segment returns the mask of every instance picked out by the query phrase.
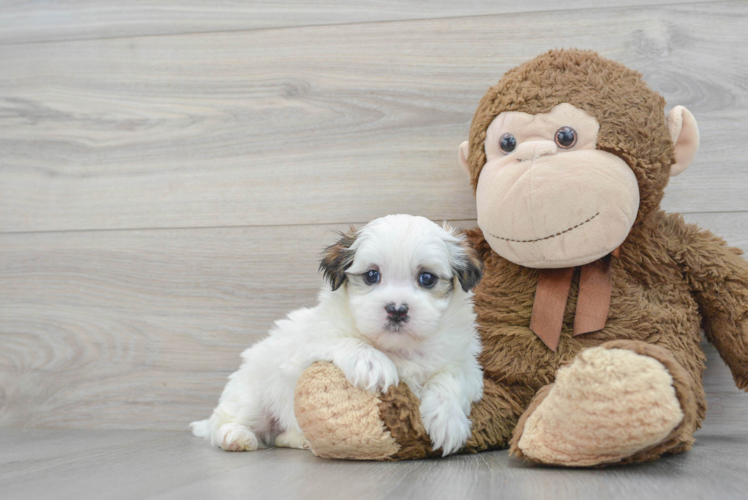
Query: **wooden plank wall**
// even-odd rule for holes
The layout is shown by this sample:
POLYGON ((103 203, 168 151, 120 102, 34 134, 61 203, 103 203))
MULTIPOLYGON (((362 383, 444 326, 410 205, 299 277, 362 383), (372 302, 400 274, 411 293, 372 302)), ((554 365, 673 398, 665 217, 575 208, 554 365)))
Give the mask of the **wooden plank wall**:
MULTIPOLYGON (((670 105, 685 104, 699 120, 703 147, 691 169, 671 182, 663 206, 716 231, 734 245, 748 249, 748 2, 586 1, 562 11, 554 1, 397 2, 384 0, 357 2, 229 2, 123 1, 115 6, 89 0, 68 2, 0 2, 0 427, 183 429, 191 419, 208 415, 227 376, 238 365, 240 351, 264 334, 273 321, 295 307, 312 304, 321 280, 316 270, 319 250, 332 240, 335 230, 389 213, 406 212, 470 226, 476 216, 472 194, 456 160, 456 148, 465 137, 479 98, 508 68, 556 46, 590 48, 639 70, 670 105)), ((721 364, 719 383, 708 384, 713 398, 734 393, 721 364)))

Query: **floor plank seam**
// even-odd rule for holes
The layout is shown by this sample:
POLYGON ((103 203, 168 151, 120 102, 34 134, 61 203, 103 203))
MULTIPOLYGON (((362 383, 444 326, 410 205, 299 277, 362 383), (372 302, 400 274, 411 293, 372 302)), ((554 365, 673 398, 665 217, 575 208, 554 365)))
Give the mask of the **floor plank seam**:
MULTIPOLYGON (((26 235, 39 234, 78 233, 119 232, 154 231, 198 230, 233 229, 255 229, 285 227, 310 227, 351 225, 355 226, 364 225, 370 221, 342 221, 280 224, 223 225, 209 226, 140 227, 112 228, 69 229, 49 230, 17 231, 0 231, 0 237, 6 235, 26 235)), ((672 212, 666 210, 667 213, 677 213, 690 216, 732 214, 748 214, 748 210, 722 211, 672 212)), ((453 223, 475 221, 476 218, 430 218, 438 222, 449 222, 453 223)))

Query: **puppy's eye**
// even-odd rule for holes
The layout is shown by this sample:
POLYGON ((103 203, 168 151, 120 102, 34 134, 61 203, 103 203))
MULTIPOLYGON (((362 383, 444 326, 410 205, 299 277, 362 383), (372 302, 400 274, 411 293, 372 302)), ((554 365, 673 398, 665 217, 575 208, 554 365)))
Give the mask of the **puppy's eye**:
POLYGON ((377 284, 380 280, 380 274, 378 271, 374 270, 370 270, 364 274, 364 279, 365 283, 369 285, 373 285, 377 284))
POLYGON ((572 147, 576 144, 577 140, 577 134, 575 130, 570 127, 566 126, 561 128, 556 132, 555 139, 556 144, 561 148, 568 149, 572 147))
POLYGON ((436 276, 428 272, 420 273, 418 281, 424 288, 429 288, 433 287, 437 280, 436 276))
POLYGON ((499 143, 500 148, 503 153, 508 154, 515 150, 517 143, 515 138, 512 134, 506 133, 501 136, 499 143))

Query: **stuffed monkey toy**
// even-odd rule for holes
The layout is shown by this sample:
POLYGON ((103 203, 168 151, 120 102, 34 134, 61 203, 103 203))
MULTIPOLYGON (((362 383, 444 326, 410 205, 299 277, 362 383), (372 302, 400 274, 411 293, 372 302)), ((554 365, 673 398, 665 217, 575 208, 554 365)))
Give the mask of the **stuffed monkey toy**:
MULTIPOLYGON (((658 208, 669 178, 685 170, 696 154, 700 137, 693 115, 680 105, 665 115, 663 98, 647 86, 639 73, 589 51, 561 50, 546 53, 509 71, 482 99, 472 121, 469 140, 461 145, 458 155, 475 191, 479 227, 467 233, 484 262, 484 277, 474 296, 483 349, 480 359, 484 372, 484 396, 471 410, 472 433, 464 452, 511 448, 513 455, 535 462, 568 466, 593 466, 644 461, 689 450, 706 411, 702 377, 705 356, 700 346, 702 328, 731 370, 738 388, 748 388, 748 265, 732 247, 710 233, 658 208)), ((334 458, 390 460, 438 456, 418 416, 419 403, 404 383, 384 394, 372 394, 351 387, 336 366, 319 362, 307 370, 298 383, 295 402, 298 421, 315 455, 334 458)))

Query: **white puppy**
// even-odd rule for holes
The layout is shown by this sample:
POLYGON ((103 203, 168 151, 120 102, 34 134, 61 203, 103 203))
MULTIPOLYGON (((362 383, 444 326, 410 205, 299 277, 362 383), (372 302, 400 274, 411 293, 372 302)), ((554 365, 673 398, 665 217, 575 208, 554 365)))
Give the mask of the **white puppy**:
POLYGON ((358 231, 353 230, 327 249, 320 266, 331 286, 322 288, 317 307, 295 310, 285 319, 277 321, 269 336, 241 353, 244 361, 239 370, 232 374, 210 419, 191 423, 193 433, 226 450, 238 451, 251 450, 271 445, 302 448, 308 447, 294 415, 294 393, 298 378, 314 361, 328 361, 339 367, 353 386, 372 391, 384 391, 403 380, 420 400, 421 418, 435 450, 441 448, 444 455, 458 451, 470 437, 470 404, 481 399, 483 386, 482 372, 477 360, 480 348, 470 290, 481 280, 481 265, 462 236, 454 230, 443 228, 425 218, 406 215, 391 215, 373 221, 358 231))

